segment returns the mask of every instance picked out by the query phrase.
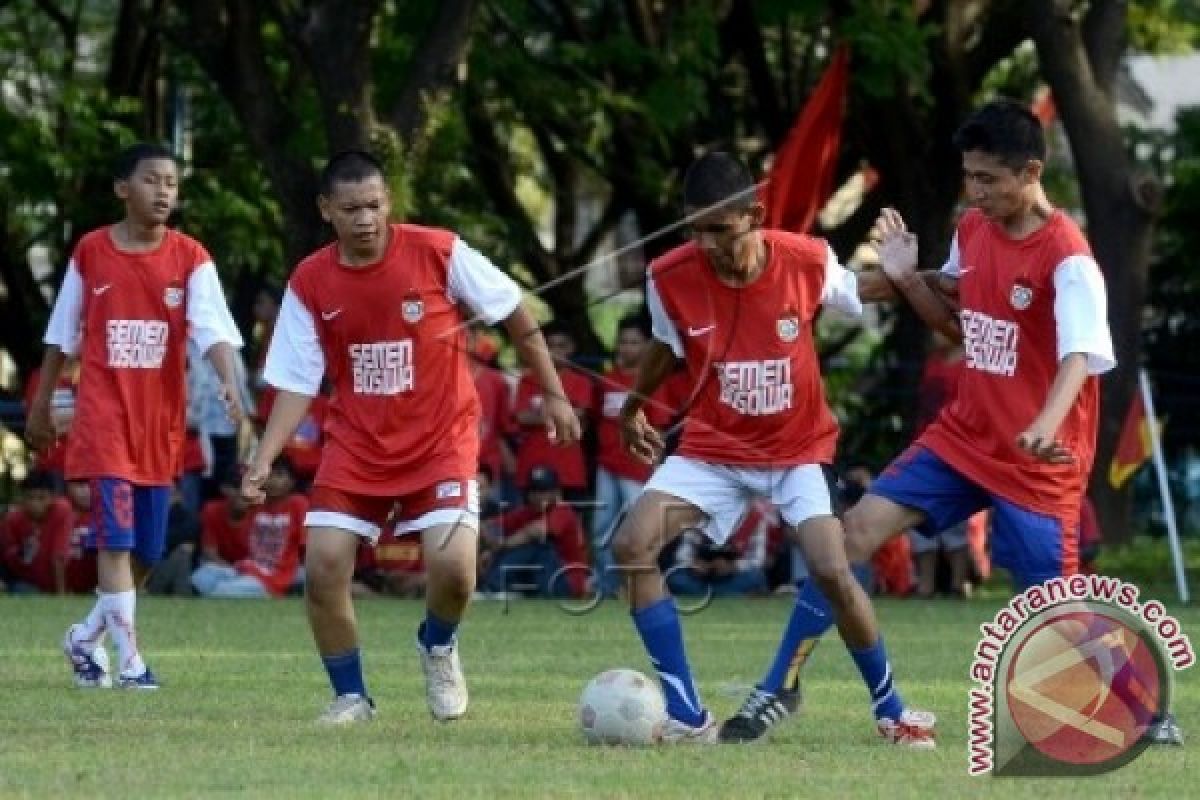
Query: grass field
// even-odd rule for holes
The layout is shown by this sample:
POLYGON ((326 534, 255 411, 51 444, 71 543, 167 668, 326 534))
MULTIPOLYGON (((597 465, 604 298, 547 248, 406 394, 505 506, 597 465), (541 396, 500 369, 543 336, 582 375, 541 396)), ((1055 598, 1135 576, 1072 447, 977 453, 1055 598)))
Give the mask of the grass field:
MULTIPOLYGON (((0 600, 0 797, 343 797, 884 797, 1183 797, 1195 791, 1196 747, 1149 751, 1129 767, 1104 777, 1076 781, 974 778, 966 775, 967 670, 980 623, 990 618, 1001 601, 944 602, 881 601, 879 611, 905 696, 911 703, 939 713, 940 750, 930 753, 889 748, 874 738, 859 677, 838 640, 826 641, 806 675, 806 710, 764 746, 630 750, 587 747, 576 730, 575 703, 585 681, 610 665, 648 669, 626 614, 611 601, 589 616, 572 617, 540 601, 476 603, 462 634, 464 663, 473 698, 467 719, 450 725, 435 725, 425 711, 421 676, 411 641, 422 608, 414 603, 370 599, 359 605, 368 682, 382 714, 374 724, 330 732, 312 722, 328 699, 324 675, 312 651, 300 601, 238 601, 143 599, 139 606, 140 639, 165 688, 155 693, 74 690, 57 644, 68 621, 86 610, 86 598, 4 598, 0 600)), ((684 620, 690 652, 704 698, 716 713, 728 716, 765 665, 790 604, 786 599, 725 601, 684 620)), ((1200 683, 1194 670, 1177 675, 1176 711, 1184 730, 1200 736, 1200 683)), ((1173 609, 1194 641, 1200 644, 1200 611, 1173 609)))

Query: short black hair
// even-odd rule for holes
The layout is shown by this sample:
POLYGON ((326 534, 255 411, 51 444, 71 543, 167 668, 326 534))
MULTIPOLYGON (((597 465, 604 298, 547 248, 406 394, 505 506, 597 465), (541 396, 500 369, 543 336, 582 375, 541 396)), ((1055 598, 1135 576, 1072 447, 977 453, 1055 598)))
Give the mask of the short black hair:
POLYGON ((698 209, 722 206, 732 210, 745 208, 756 202, 755 182, 751 173, 738 159, 726 152, 716 151, 700 157, 689 167, 684 178, 683 193, 684 207, 690 209, 698 209))
POLYGON ((319 192, 326 197, 331 196, 337 183, 357 183, 377 175, 384 178, 385 172, 382 162, 370 153, 362 150, 344 150, 332 156, 322 170, 320 175, 319 192))
POLYGON ((552 335, 563 335, 568 337, 574 343, 575 337, 563 322, 553 319, 544 324, 541 329, 544 338, 548 339, 552 335))
POLYGON ((1003 99, 990 102, 974 112, 953 135, 953 145, 962 153, 977 151, 998 157, 1001 162, 1012 169, 1019 170, 1032 160, 1045 161, 1046 145, 1042 123, 1026 106, 1015 101, 1003 99))
POLYGON ((148 160, 165 159, 176 163, 176 158, 173 152, 162 144, 143 142, 138 142, 122 150, 118 155, 113 164, 113 178, 116 182, 130 179, 141 162, 148 160))
POLYGON ((619 321, 617 327, 617 332, 618 336, 623 332, 627 330, 636 330, 642 333, 646 338, 650 337, 651 328, 649 316, 644 309, 639 309, 623 316, 619 321))
POLYGON ((21 489, 26 492, 38 490, 44 490, 53 492, 56 488, 54 478, 48 471, 42 470, 33 470, 29 472, 21 483, 21 489))

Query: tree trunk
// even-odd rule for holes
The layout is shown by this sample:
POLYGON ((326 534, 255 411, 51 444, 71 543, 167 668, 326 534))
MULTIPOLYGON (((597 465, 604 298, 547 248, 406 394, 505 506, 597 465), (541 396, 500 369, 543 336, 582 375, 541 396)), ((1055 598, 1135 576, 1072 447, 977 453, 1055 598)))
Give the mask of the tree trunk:
POLYGON ((1083 21, 1073 14, 1073 4, 1067 0, 1026 0, 1025 17, 1036 45, 1043 75, 1051 88, 1068 136, 1079 180, 1088 226, 1088 235, 1096 258, 1105 276, 1110 300, 1109 317, 1118 367, 1106 376, 1102 384, 1101 419, 1090 487, 1106 542, 1121 543, 1131 540, 1129 483, 1124 489, 1113 489, 1108 479, 1108 471, 1128 406, 1136 387, 1140 353, 1141 312, 1144 302, 1155 215, 1161 200, 1159 185, 1148 175, 1139 174, 1131 164, 1115 113, 1113 87, 1119 55, 1126 45, 1121 32, 1126 3, 1115 0, 1093 0, 1083 21))

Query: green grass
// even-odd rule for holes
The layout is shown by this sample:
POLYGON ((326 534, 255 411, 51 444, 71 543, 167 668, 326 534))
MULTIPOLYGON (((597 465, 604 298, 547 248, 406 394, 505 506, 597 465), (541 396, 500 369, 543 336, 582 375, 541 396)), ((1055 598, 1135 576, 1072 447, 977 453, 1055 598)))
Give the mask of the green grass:
MULTIPOLYGON (((966 775, 965 724, 969 663, 980 623, 990 618, 1001 601, 943 602, 882 601, 878 610, 906 698, 939 714, 940 749, 931 753, 889 748, 873 738, 862 684, 839 642, 826 641, 806 675, 806 710, 764 746, 631 750, 587 747, 576 730, 575 702, 586 680, 608 666, 648 667, 626 614, 610 601, 590 616, 572 617, 536 600, 516 603, 507 614, 498 602, 476 603, 463 632, 463 655, 473 700, 467 719, 451 725, 434 724, 424 709, 423 687, 411 641, 421 608, 415 603, 378 600, 359 603, 367 677, 382 714, 375 724, 329 732, 312 722, 329 697, 298 601, 196 601, 143 598, 138 609, 143 649, 165 685, 158 693, 73 690, 57 644, 68 621, 87 610, 84 598, 2 598, 0 602, 0 797, 386 796, 391 797, 885 797, 1135 797, 1186 796, 1194 784, 1195 749, 1151 750, 1127 768, 1103 777, 1076 781, 971 778, 966 775)), ((741 688, 759 678, 790 605, 785 599, 724 601, 684 621, 690 652, 704 698, 719 716, 730 714, 741 700, 741 688)), ((1176 711, 1185 730, 1200 736, 1200 681, 1187 671, 1178 675, 1176 711)), ((1200 610, 1171 608, 1200 645, 1200 610)))

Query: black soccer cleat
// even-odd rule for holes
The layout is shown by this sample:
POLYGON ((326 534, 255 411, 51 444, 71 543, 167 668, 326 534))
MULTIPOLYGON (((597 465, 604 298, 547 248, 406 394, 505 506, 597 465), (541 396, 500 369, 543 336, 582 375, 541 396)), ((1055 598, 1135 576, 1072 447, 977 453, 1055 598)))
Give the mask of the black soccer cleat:
POLYGON ((1172 713, 1166 712, 1160 717, 1154 720, 1146 731, 1144 736, 1152 745, 1180 746, 1184 745, 1184 735, 1172 713))
POLYGON ((718 740, 722 743, 748 743, 760 740, 773 728, 799 709, 801 700, 799 691, 782 691, 777 693, 755 688, 735 715, 723 723, 719 731, 718 740))

